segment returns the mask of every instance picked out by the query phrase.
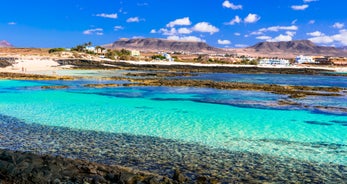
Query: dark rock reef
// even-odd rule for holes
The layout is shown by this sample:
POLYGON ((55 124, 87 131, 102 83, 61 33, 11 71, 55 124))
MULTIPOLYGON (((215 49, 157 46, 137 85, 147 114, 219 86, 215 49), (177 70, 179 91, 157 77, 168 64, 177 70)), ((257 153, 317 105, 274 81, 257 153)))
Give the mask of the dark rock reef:
POLYGON ((280 74, 293 74, 316 75, 344 75, 346 74, 333 73, 332 70, 321 69, 309 68, 272 68, 252 66, 206 66, 184 65, 164 65, 150 64, 150 62, 147 64, 133 64, 125 62, 119 61, 99 61, 76 59, 60 59, 56 61, 61 65, 72 65, 77 69, 115 69, 130 70, 139 71, 143 70, 147 71, 166 72, 189 73, 201 72, 204 73, 250 73, 255 74, 259 73, 280 74))
POLYGON ((104 62, 107 64, 113 65, 116 67, 127 70, 147 70, 177 72, 189 73, 190 72, 226 73, 255 73, 255 74, 259 73, 280 74, 294 74, 317 75, 333 75, 331 70, 318 69, 310 68, 271 68, 252 66, 247 66, 241 67, 237 66, 233 67, 225 66, 205 66, 183 65, 167 65, 145 64, 132 64, 124 62, 104 62))
POLYGON ((65 76, 58 76, 40 75, 34 74, 18 73, 4 72, 0 72, 0 79, 6 79, 23 80, 71 80, 75 79, 73 77, 65 76))
POLYGON ((42 155, 43 156, 37 155, 27 152, 0 150, 0 183, 64 183, 68 182, 79 183, 122 183, 126 184, 145 183, 151 184, 164 183, 170 184, 175 183, 183 179, 179 172, 176 173, 175 181, 166 177, 146 172, 137 171, 132 169, 118 166, 112 166, 95 163, 82 160, 63 158, 58 156, 42 155))
MULTIPOLYGON (((289 95, 290 98, 299 98, 309 96, 342 96, 341 92, 345 89, 337 87, 322 87, 300 86, 284 86, 272 84, 255 84, 251 83, 229 82, 224 82, 205 80, 197 80, 163 79, 128 79, 124 78, 123 80, 128 80, 133 83, 121 84, 124 86, 158 86, 181 87, 195 87, 212 88, 224 90, 245 90, 264 91, 273 93, 278 94, 289 95)), ((113 84, 97 84, 95 85, 86 85, 86 87, 109 87, 113 84)), ((113 86, 120 86, 118 84, 113 86)))

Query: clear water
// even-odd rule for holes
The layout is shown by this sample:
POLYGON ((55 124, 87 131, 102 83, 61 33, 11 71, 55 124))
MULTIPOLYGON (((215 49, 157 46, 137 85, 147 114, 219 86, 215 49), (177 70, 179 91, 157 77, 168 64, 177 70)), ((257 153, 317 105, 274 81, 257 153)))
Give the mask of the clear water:
POLYGON ((307 75, 298 75, 276 74, 243 74, 221 73, 209 73, 205 74, 199 74, 198 76, 188 77, 192 79, 209 80, 221 81, 238 82, 257 83, 260 84, 273 84, 288 85, 311 86, 332 86, 347 87, 347 76, 341 76, 307 75))
MULTIPOLYGON (((275 74, 244 74, 222 73, 194 73, 198 76, 186 77, 173 77, 176 78, 194 79, 203 80, 226 81, 231 82, 242 82, 262 84, 272 84, 289 85, 312 86, 330 86, 347 87, 347 76, 335 76, 313 75, 297 75, 275 74)), ((121 77, 128 73, 138 73, 138 71, 122 70, 59 70, 55 71, 55 75, 64 75, 80 77, 90 77, 94 78, 107 77, 121 77)), ((53 73, 47 72, 34 72, 37 74, 46 74, 50 75, 53 73)), ((141 72, 147 72, 143 71, 141 72)), ((147 71, 148 72, 152 71, 147 71)))
MULTIPOLYGON (((287 97, 263 92, 241 91, 224 91, 211 89, 182 87, 178 88, 162 87, 122 87, 97 89, 91 88, 83 88, 83 84, 101 82, 92 80, 70 81, 23 81, 1 80, 0 85, 0 114, 16 117, 28 123, 36 123, 49 126, 56 126, 82 130, 94 130, 103 132, 126 133, 133 135, 145 135, 199 144, 215 148, 221 148, 233 151, 244 151, 309 161, 347 165, 347 117, 343 115, 335 115, 331 113, 318 113, 312 109, 283 107, 279 108, 273 105, 279 100, 287 97), (50 90, 43 90, 38 86, 47 85, 65 85, 74 86, 68 89, 50 90)), ((346 107, 346 97, 324 97, 300 99, 301 102, 309 105, 320 102, 341 107, 346 107)))

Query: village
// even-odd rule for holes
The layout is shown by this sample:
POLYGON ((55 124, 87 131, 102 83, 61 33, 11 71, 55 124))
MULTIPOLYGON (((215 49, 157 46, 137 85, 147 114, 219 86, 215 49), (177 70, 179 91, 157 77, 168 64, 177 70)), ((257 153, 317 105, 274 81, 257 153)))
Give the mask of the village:
POLYGON ((347 57, 321 56, 315 56, 299 55, 294 58, 264 57, 256 57, 252 56, 240 55, 233 53, 234 54, 206 53, 200 53, 202 52, 193 53, 181 51, 173 51, 169 52, 161 51, 155 52, 145 51, 141 51, 133 49, 131 50, 121 49, 120 51, 107 49, 100 47, 87 46, 86 49, 87 53, 96 54, 101 58, 106 58, 118 60, 146 61, 181 62, 193 62, 206 63, 229 64, 254 65, 265 66, 279 66, 302 65, 315 65, 338 66, 347 66, 347 57), (116 54, 112 54, 113 51, 116 54))

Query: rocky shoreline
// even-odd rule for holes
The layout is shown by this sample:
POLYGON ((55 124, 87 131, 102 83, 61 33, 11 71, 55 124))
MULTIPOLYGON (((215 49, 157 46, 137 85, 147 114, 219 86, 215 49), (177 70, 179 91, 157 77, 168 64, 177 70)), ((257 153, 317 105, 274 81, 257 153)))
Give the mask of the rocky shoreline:
MULTIPOLYGON (((36 124, 28 124, 16 118, 0 114, 0 137, 1 141, 0 158, 0 182, 5 183, 131 183, 199 183, 203 184, 216 183, 297 183, 340 183, 346 180, 347 166, 338 164, 310 162, 288 158, 248 152, 230 151, 223 149, 216 149, 192 143, 185 143, 173 140, 156 137, 91 131, 82 131, 68 128, 47 126, 36 124)), ((312 148, 319 148, 329 154, 343 152, 347 146, 343 144, 329 144, 322 142, 305 143, 272 139, 254 140, 243 140, 236 139, 235 142, 244 141, 252 142, 256 145, 273 144, 285 146, 292 149, 301 147, 299 151, 308 150, 312 148)))
POLYGON ((268 67, 248 66, 250 65, 241 66, 237 66, 213 65, 209 66, 199 65, 192 65, 188 63, 172 64, 169 63, 159 64, 149 62, 144 64, 133 62, 132 63, 121 61, 95 61, 91 60, 71 59, 58 59, 57 62, 62 65, 73 65, 75 69, 113 69, 132 70, 136 71, 140 70, 149 71, 166 71, 171 72, 192 73, 196 72, 207 73, 251 73, 256 74, 260 73, 279 74, 294 74, 317 75, 331 75, 346 76, 347 74, 339 73, 332 73, 333 69, 311 68, 305 67, 307 68, 290 68, 268 67))
POLYGON ((18 73, 4 72, 0 72, 0 79, 4 79, 19 80, 72 80, 76 79, 74 77, 66 76, 62 76, 44 75, 32 74, 22 73, 18 73))
POLYGON ((56 184, 63 183, 120 183, 129 184, 142 183, 155 184, 159 183, 172 184, 181 182, 186 180, 177 170, 173 177, 174 179, 147 172, 139 171, 129 168, 119 166, 100 164, 84 160, 64 158, 59 156, 45 155, 39 155, 28 152, 14 151, 0 149, 0 183, 52 183, 56 184))

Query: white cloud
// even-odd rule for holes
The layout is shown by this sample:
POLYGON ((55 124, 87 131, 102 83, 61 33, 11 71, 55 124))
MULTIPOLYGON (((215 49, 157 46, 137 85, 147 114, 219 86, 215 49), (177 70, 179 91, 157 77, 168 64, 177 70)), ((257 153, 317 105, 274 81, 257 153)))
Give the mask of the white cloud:
POLYGON ((115 31, 122 30, 125 28, 123 26, 114 26, 114 29, 115 31))
POLYGON ((153 34, 156 33, 158 32, 154 29, 153 29, 149 32, 153 34))
POLYGON ((260 35, 265 34, 263 32, 259 31, 256 31, 252 32, 249 34, 254 35, 260 35))
POLYGON ((227 0, 225 0, 222 5, 222 6, 226 8, 230 8, 234 10, 241 9, 242 9, 242 5, 235 5, 227 0))
POLYGON ((304 0, 304 4, 305 3, 315 2, 319 0, 304 0))
POLYGON ((347 46, 347 31, 345 28, 344 30, 340 30, 340 33, 332 36, 333 39, 338 42, 344 46, 347 46))
POLYGON ((307 35, 315 37, 325 36, 323 35, 325 34, 319 31, 314 31, 316 32, 307 33, 307 35))
POLYGON ((235 32, 237 33, 234 33, 235 36, 241 36, 241 33, 235 32))
POLYGON ((186 26, 191 25, 191 20, 190 22, 189 17, 184 17, 184 18, 173 20, 175 21, 172 21, 165 26, 169 27, 172 27, 177 26, 175 25, 186 26))
POLYGON ((109 14, 101 13, 102 14, 98 14, 95 16, 106 18, 117 19, 118 17, 119 16, 115 13, 113 14, 109 14))
POLYGON ((309 24, 314 24, 315 22, 315 20, 311 20, 310 19, 309 24))
POLYGON ((169 36, 176 35, 177 34, 177 30, 174 28, 169 29, 163 28, 161 28, 158 32, 159 33, 163 33, 161 34, 169 36))
POLYGON ((256 39, 263 40, 269 40, 273 38, 269 36, 259 36, 257 37, 256 38, 256 39))
POLYGON ((294 25, 290 26, 274 26, 266 28, 263 28, 259 29, 259 32, 265 32, 270 31, 277 32, 281 30, 294 31, 298 30, 298 27, 294 25))
POLYGON ((248 15, 244 20, 245 23, 253 23, 257 22, 260 18, 261 17, 256 14, 250 14, 252 13, 248 14, 248 15))
POLYGON ((101 28, 94 28, 96 29, 91 29, 83 31, 83 34, 87 35, 91 35, 95 34, 100 36, 103 35, 103 29, 101 28))
POLYGON ((303 5, 293 5, 290 7, 294 10, 304 10, 308 8, 310 6, 306 4, 303 5))
POLYGON ((192 29, 193 31, 202 32, 207 32, 211 34, 211 35, 217 32, 219 32, 219 29, 216 27, 212 25, 207 22, 202 22, 198 23, 195 25, 194 26, 192 29))
POLYGON ((344 25, 343 23, 336 22, 333 26, 334 28, 341 29, 345 26, 344 25))
POLYGON ((9 22, 8 25, 16 25, 18 23, 14 22, 9 22))
POLYGON ((248 47, 248 45, 244 44, 235 44, 235 47, 241 48, 248 47))
POLYGON ((218 39, 218 44, 224 45, 228 45, 231 44, 231 41, 227 40, 222 40, 218 39))
POLYGON ((298 19, 296 19, 292 21, 291 24, 296 24, 297 20, 298 19))
POLYGON ((130 23, 135 22, 140 22, 140 21, 139 17, 131 17, 127 19, 126 22, 130 23))
POLYGON ((236 17, 229 22, 225 24, 230 25, 234 25, 236 23, 240 23, 242 21, 240 17, 238 16, 234 16, 236 17))
POLYGON ((137 6, 148 6, 150 4, 146 3, 137 3, 137 6))
POLYGON ((189 29, 187 28, 179 28, 177 32, 180 34, 189 34, 193 32, 189 29))
POLYGON ((286 31, 286 34, 292 37, 296 34, 296 32, 290 31, 286 31))
POLYGON ((172 40, 183 41, 187 41, 202 42, 206 42, 206 41, 201 39, 201 38, 194 36, 186 36, 182 37, 178 36, 171 36, 167 37, 168 40, 172 40))
POLYGON ((280 34, 280 35, 272 39, 267 40, 267 41, 272 42, 287 41, 292 41, 292 36, 288 35, 286 35, 280 34))
POLYGON ((320 44, 330 44, 336 42, 340 44, 341 45, 346 46, 347 44, 347 30, 345 29, 341 30, 340 30, 339 34, 337 34, 330 36, 324 34, 318 35, 320 34, 310 35, 315 37, 310 38, 308 39, 315 43, 320 44))
POLYGON ((322 35, 324 36, 312 37, 314 38, 309 38, 309 40, 315 43, 322 44, 326 44, 334 42, 334 39, 333 39, 329 36, 322 35))

